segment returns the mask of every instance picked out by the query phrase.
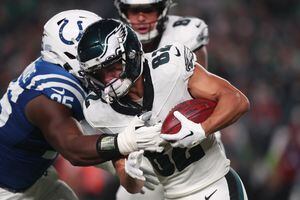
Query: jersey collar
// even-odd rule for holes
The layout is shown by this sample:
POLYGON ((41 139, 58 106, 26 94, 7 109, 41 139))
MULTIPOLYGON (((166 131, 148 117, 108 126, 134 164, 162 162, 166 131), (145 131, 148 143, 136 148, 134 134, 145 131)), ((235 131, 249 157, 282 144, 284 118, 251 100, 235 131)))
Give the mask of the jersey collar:
POLYGON ((122 114, 129 115, 133 116, 141 114, 144 112, 152 110, 153 103, 154 99, 154 90, 152 80, 150 73, 150 71, 147 58, 144 60, 143 67, 144 89, 143 104, 142 106, 135 102, 130 99, 127 95, 115 101, 111 104, 110 105, 115 111, 122 114))

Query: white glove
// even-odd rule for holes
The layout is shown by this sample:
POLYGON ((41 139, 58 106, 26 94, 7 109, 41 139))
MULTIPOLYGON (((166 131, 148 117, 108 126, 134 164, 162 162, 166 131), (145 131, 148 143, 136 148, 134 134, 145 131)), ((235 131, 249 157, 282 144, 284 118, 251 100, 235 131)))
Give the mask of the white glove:
POLYGON ((181 128, 179 132, 175 134, 161 134, 160 137, 167 141, 176 141, 173 143, 169 143, 174 147, 183 147, 181 148, 188 147, 192 147, 198 144, 204 139, 206 138, 205 132, 202 127, 200 123, 195 123, 188 119, 178 111, 174 111, 174 115, 181 123, 181 128))
POLYGON ((143 174, 143 172, 140 168, 142 160, 142 158, 144 151, 142 150, 138 150, 140 151, 137 151, 130 153, 127 159, 125 159, 125 172, 131 177, 135 179, 142 180, 140 181, 144 181, 146 180, 143 174))
POLYGON ((155 187, 160 183, 156 175, 153 171, 142 166, 140 168, 143 172, 143 174, 145 178, 144 186, 142 188, 140 192, 140 193, 144 194, 146 190, 146 188, 149 190, 155 190, 155 187))
POLYGON ((136 116, 125 129, 125 130, 118 134, 117 141, 119 150, 122 155, 127 155, 132 152, 140 150, 153 151, 157 152, 161 152, 163 151, 163 147, 159 145, 164 141, 160 138, 161 123, 157 123, 153 125, 149 126, 144 126, 150 124, 146 121, 149 121, 151 117, 151 112, 147 112, 139 117, 136 116))

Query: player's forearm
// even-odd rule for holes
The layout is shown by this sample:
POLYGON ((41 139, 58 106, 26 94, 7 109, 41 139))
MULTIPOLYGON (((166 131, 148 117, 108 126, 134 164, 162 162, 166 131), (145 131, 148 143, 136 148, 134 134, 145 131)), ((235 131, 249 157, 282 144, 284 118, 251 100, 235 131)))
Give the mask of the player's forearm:
POLYGON ((231 89, 227 91, 223 91, 218 100, 218 103, 214 111, 210 117, 205 121, 201 124, 203 128, 205 131, 206 135, 208 135, 228 126, 233 123, 240 118, 243 114, 249 110, 249 102, 247 98, 242 93, 237 90, 233 90, 231 89))
POLYGON ((109 160, 104 154, 102 156, 97 150, 96 145, 99 135, 92 135, 88 136, 78 136, 71 139, 71 138, 64 144, 66 145, 57 146, 58 150, 63 156, 64 157, 74 165, 77 166, 85 166, 99 164, 109 160))
POLYGON ((136 179, 133 178, 128 175, 125 171, 125 159, 118 159, 120 160, 116 160, 113 162, 116 170, 116 172, 118 175, 120 180, 120 184, 130 193, 134 194, 135 193, 139 193, 141 190, 144 184, 144 182, 140 180, 136 179))

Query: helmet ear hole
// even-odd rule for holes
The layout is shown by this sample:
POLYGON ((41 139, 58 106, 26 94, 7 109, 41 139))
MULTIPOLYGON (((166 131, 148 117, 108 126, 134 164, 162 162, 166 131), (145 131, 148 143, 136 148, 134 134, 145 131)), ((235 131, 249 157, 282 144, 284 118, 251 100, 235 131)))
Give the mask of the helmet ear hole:
POLYGON ((68 52, 64 52, 65 55, 70 59, 77 59, 75 58, 77 57, 72 54, 68 52))
POLYGON ((71 71, 72 69, 72 67, 67 63, 65 63, 63 67, 68 71, 71 71))

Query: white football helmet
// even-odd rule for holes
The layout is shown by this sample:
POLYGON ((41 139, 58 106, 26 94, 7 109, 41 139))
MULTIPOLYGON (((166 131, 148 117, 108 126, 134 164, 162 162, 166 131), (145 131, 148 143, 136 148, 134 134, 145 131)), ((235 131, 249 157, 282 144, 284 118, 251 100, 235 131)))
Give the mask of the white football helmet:
POLYGON ((84 30, 91 24, 101 19, 102 18, 94 13, 84 10, 68 10, 59 13, 54 16, 44 25, 44 29, 42 41, 42 52, 41 50, 42 59, 46 61, 51 63, 58 64, 76 76, 79 76, 78 72, 80 68, 79 63, 77 59, 77 46, 80 39, 84 30))
POLYGON ((167 14, 169 9, 173 4, 172 0, 115 0, 115 5, 122 20, 131 25, 132 27, 132 24, 129 19, 128 20, 127 13, 128 9, 132 6, 140 6, 145 7, 150 6, 154 8, 154 9, 158 11, 159 15, 156 22, 155 27, 155 28, 147 33, 143 34, 137 33, 139 40, 143 43, 147 43, 152 41, 152 40, 163 32, 165 28, 165 22, 167 19, 167 14))

